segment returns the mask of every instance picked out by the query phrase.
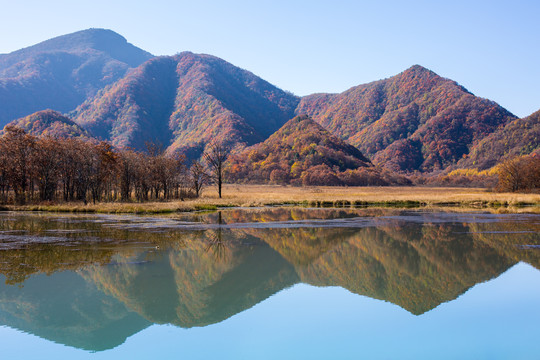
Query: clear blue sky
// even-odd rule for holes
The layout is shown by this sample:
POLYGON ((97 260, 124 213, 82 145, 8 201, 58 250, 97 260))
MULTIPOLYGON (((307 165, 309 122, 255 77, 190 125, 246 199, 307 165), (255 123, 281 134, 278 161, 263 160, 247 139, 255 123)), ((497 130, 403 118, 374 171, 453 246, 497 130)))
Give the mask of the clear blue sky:
POLYGON ((112 29, 127 38, 129 42, 157 55, 170 55, 184 50, 215 55, 256 74, 281 88, 302 95, 318 92, 341 92, 352 86, 395 75, 414 64, 419 64, 458 82, 476 95, 494 100, 518 116, 526 116, 540 108, 540 0, 488 1, 327 1, 261 0, 255 1, 155 0, 151 1, 91 0, 0 0, 0 53, 6 53, 60 35, 92 27, 112 29))

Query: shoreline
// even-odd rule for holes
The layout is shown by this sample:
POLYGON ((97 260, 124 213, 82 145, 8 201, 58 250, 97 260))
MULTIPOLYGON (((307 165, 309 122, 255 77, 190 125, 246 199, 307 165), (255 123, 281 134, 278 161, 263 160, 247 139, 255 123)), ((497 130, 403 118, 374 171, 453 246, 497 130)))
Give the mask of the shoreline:
POLYGON ((225 185, 223 198, 219 199, 214 188, 206 188, 202 197, 197 199, 139 203, 133 202, 112 202, 91 204, 73 203, 33 204, 29 205, 0 205, 0 211, 36 211, 58 213, 146 214, 152 215, 211 210, 216 210, 233 207, 249 208, 260 207, 293 206, 319 208, 382 208, 457 211, 487 211, 495 213, 540 213, 540 194, 494 193, 486 189, 476 188, 393 187, 298 187, 271 185, 225 185))

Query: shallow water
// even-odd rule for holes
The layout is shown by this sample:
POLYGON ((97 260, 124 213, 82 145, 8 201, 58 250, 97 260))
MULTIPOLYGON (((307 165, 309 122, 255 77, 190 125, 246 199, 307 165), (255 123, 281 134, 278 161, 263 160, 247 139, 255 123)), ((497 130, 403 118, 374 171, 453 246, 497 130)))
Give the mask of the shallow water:
POLYGON ((32 359, 138 358, 313 359, 457 359, 538 359, 540 344, 537 340, 540 316, 540 215, 463 214, 342 209, 311 209, 277 208, 250 210, 238 209, 160 217, 93 215, 62 215, 0 212, 0 340, 3 358, 32 359))

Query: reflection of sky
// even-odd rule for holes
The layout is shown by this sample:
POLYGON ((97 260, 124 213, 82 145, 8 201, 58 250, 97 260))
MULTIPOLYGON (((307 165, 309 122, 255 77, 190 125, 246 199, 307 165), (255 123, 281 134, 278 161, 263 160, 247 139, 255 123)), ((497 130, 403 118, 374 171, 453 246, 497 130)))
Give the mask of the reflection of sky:
POLYGON ((420 316, 415 316, 393 304, 356 295, 340 288, 320 288, 304 285, 298 285, 283 291, 248 310, 234 316, 223 322, 202 328, 184 329, 155 325, 133 336, 116 349, 99 353, 90 353, 56 344, 6 328, 0 328, 2 359, 87 359, 167 359, 172 357, 180 359, 430 359, 537 359, 540 352, 540 343, 537 338, 540 321, 540 272, 527 264, 520 263, 492 281, 477 285, 458 298, 420 316))

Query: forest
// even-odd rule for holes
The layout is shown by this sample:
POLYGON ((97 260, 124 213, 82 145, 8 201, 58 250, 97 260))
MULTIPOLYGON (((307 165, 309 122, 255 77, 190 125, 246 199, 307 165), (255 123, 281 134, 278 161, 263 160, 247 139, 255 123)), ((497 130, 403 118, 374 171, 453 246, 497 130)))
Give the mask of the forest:
POLYGON ((17 127, 7 126, 0 140, 0 203, 57 202, 61 201, 98 202, 123 201, 158 201, 198 197, 203 187, 212 180, 215 169, 212 164, 222 166, 223 156, 215 151, 220 150, 219 146, 211 147, 205 158, 209 163, 207 167, 195 160, 188 168, 183 155, 166 156, 157 145, 147 144, 147 151, 136 151, 129 149, 118 150, 105 142, 89 141, 73 138, 36 137, 17 127))

